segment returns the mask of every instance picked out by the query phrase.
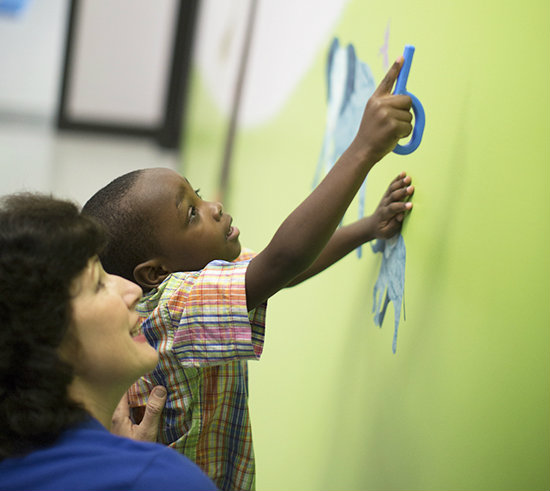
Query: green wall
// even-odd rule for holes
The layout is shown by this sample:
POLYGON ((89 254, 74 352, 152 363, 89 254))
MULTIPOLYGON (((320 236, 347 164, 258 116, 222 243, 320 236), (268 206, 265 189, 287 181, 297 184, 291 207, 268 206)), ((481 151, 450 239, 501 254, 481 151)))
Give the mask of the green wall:
MULTIPOLYGON (((270 301, 265 349, 260 363, 251 363, 250 400, 257 461, 257 490, 550 490, 550 386, 549 217, 550 5, 547 0, 520 2, 473 1, 443 2, 438 0, 379 2, 351 0, 313 64, 279 114, 266 125, 238 132, 229 190, 225 206, 241 230, 242 243, 261 251, 281 222, 309 192, 323 136, 325 112, 325 56, 333 35, 355 46, 359 58, 369 64, 378 82, 385 71, 378 51, 390 22, 390 62, 402 52, 404 44, 415 44, 416 51, 408 87, 423 102, 427 119, 422 146, 410 156, 389 155, 373 169, 367 185, 367 211, 371 212, 391 178, 405 169, 415 181, 414 210, 403 229, 407 252, 405 295, 406 321, 401 321, 396 355, 392 354, 393 312, 391 305, 381 330, 372 321, 372 293, 381 260, 366 247, 360 260, 353 253, 328 271, 298 287, 281 292, 270 301)), ((207 197, 215 194, 227 121, 215 111, 195 72, 185 145, 183 172, 207 197)))

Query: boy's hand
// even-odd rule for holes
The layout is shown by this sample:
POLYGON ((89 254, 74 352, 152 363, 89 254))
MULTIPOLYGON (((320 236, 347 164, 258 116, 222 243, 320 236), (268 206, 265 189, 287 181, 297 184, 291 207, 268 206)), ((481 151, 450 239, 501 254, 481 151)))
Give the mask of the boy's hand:
POLYGON ((412 179, 403 172, 393 180, 381 200, 372 217, 373 233, 376 239, 388 239, 394 236, 400 230, 405 213, 412 209, 412 202, 405 202, 414 192, 414 186, 411 185, 412 179))
POLYGON ((389 70, 367 103, 358 132, 351 146, 356 151, 363 156, 363 160, 368 160, 374 164, 395 148, 399 140, 409 135, 412 130, 412 115, 410 111, 412 104, 411 98, 406 95, 392 95, 391 91, 404 61, 401 55, 389 70))
POLYGON ((136 440, 156 442, 157 440, 161 414, 165 404, 167 395, 165 387, 159 386, 155 386, 148 398, 143 419, 139 424, 134 424, 130 418, 127 392, 123 397, 116 408, 112 418, 111 428, 111 432, 115 434, 136 440))

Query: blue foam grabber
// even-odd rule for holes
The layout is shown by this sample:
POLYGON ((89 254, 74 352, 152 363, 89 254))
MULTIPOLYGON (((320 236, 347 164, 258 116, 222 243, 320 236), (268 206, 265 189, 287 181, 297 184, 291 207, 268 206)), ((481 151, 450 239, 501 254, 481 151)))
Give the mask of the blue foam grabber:
POLYGON ((412 100, 412 107, 415 119, 414 127, 410 141, 404 145, 397 145, 393 151, 398 154, 405 155, 412 153, 419 146, 422 139, 425 123, 425 115, 423 107, 418 98, 408 91, 406 87, 414 53, 415 47, 411 45, 406 45, 403 53, 404 59, 404 63, 398 76, 395 87, 394 94, 401 94, 408 95, 412 100))

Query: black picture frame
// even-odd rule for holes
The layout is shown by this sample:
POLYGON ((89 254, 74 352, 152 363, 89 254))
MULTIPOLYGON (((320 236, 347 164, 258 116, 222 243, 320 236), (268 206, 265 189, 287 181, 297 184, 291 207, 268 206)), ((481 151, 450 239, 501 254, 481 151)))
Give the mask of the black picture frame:
POLYGON ((169 72, 164 97, 163 117, 160 125, 121 124, 106 120, 105 121, 89 120, 71 117, 68 111, 68 97, 71 81, 73 49, 77 26, 77 20, 81 2, 87 0, 71 0, 67 26, 66 42, 61 89, 57 119, 57 126, 58 130, 64 130, 150 138, 163 148, 172 149, 179 149, 183 128, 189 73, 192 56, 193 42, 200 0, 178 0, 178 16, 173 38, 169 72))

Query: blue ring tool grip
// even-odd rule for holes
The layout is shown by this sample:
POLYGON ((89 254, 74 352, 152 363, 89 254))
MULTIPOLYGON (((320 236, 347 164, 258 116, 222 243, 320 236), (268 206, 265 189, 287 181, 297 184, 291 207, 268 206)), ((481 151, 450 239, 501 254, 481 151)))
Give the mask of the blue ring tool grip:
POLYGON ((406 45, 403 54, 404 58, 404 62, 397 79, 394 94, 401 94, 408 95, 412 100, 412 107, 415 119, 415 123, 410 141, 405 145, 397 145, 393 151, 398 154, 405 155, 412 153, 419 146, 422 139, 425 123, 425 115, 423 107, 418 98, 411 93, 407 91, 406 87, 415 47, 411 45, 406 45))

